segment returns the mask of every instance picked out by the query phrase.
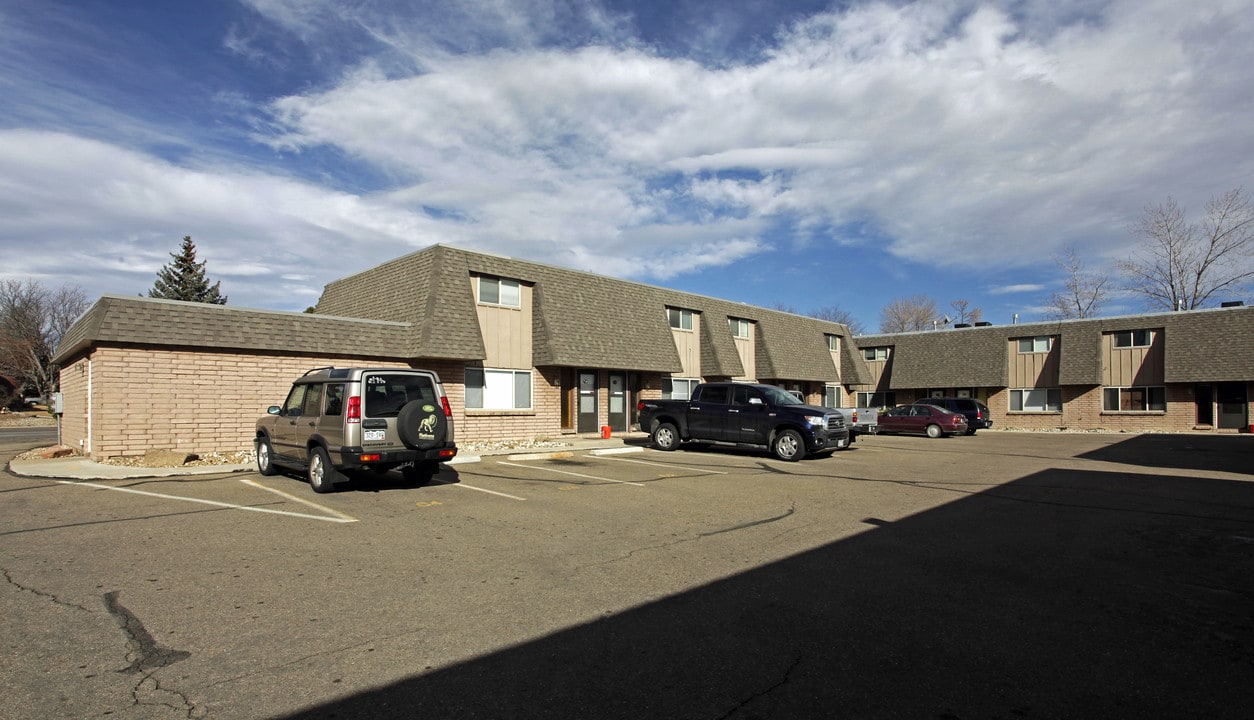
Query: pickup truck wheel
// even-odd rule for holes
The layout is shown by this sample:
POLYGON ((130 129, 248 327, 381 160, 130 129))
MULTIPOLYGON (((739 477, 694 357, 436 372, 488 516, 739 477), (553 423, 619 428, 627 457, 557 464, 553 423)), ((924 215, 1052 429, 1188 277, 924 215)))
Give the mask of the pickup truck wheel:
POLYGON ((939 425, 932 424, 927 426, 926 431, 927 436, 931 438, 938 438, 943 435, 943 431, 939 425))
POLYGON ((805 456, 806 450, 802 436, 796 430, 784 430, 777 435, 772 445, 772 451, 779 459, 787 461, 799 461, 805 456))
POLYGON ((665 451, 671 451, 676 449, 680 443, 679 435, 676 426, 670 423, 661 423, 654 429, 652 437, 653 444, 660 450, 665 451))

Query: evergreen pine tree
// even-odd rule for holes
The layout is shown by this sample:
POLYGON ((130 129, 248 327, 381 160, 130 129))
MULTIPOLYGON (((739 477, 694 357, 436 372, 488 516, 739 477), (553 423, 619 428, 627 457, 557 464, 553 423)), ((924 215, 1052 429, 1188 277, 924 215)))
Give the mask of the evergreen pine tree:
POLYGON ((180 253, 170 253, 173 260, 159 271, 155 285, 148 293, 148 297, 223 305, 227 304, 227 297, 220 294, 220 281, 210 286, 205 274, 205 268, 207 261, 197 262, 195 246, 190 236, 184 236, 180 253))

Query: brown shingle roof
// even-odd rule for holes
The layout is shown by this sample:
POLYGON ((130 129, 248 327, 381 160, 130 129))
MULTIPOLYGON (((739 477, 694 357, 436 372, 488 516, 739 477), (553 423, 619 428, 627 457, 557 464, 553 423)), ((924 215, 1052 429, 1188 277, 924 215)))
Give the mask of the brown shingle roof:
POLYGON ((1239 381, 1254 378, 1254 307, 1234 307, 1181 312, 1033 323, 928 332, 860 336, 856 340, 858 347, 892 346, 892 363, 888 389, 911 389, 935 387, 1005 387, 1008 381, 1007 364, 1009 342, 1016 337, 1055 336, 1060 346, 1059 384, 1063 385, 1099 385, 1102 380, 1102 334, 1139 329, 1161 330, 1165 336, 1164 380, 1170 383, 1239 381))
MULTIPOLYGON (((683 369, 666 317, 667 306, 689 309, 702 314, 702 359, 704 375, 739 376, 745 374, 726 319, 743 318, 757 323, 758 377, 834 383, 839 377, 826 344, 826 333, 849 338, 848 328, 839 324, 557 267, 436 245, 326 285, 315 314, 270 311, 106 294, 67 332, 57 353, 58 361, 100 342, 215 348, 308 351, 339 355, 401 359, 430 358, 481 360, 485 355, 470 279, 478 274, 515 278, 533 286, 533 363, 538 366, 599 367, 670 373, 683 369)), ((853 381, 866 382, 865 367, 856 359, 854 343, 845 341, 841 366, 863 370, 853 381)))
MULTIPOLYGON (((806 380, 836 380, 837 371, 826 348, 824 333, 850 336, 843 325, 568 269, 440 245, 436 245, 328 285, 317 307, 320 313, 414 322, 418 329, 411 351, 414 356, 478 359, 484 356, 469 278, 478 274, 513 278, 533 286, 533 363, 538 366, 606 367, 672 373, 682 368, 666 318, 667 306, 686 308, 702 314, 702 366, 706 375, 739 376, 744 372, 727 324, 729 316, 749 319, 792 346, 772 351, 766 361, 770 376, 759 367, 758 376, 806 380), (387 286, 390 303, 384 301, 379 286, 387 286)), ((766 340, 759 335, 759 348, 766 340)))
POLYGON ((257 310, 210 304, 114 295, 104 295, 75 322, 62 338, 54 358, 59 364, 97 343, 114 343, 253 350, 314 350, 325 354, 401 359, 405 358, 405 339, 411 332, 410 324, 329 317, 304 313, 257 310))

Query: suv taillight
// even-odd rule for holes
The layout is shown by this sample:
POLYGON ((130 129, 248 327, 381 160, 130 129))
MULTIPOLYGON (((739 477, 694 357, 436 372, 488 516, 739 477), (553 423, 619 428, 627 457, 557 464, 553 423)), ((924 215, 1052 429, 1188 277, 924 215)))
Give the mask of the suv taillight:
POLYGON ((350 396, 348 399, 346 421, 349 423, 360 423, 362 416, 361 396, 350 396))
POLYGON ((441 403, 443 411, 446 417, 452 418, 452 413, 450 404, 446 395, 441 398, 441 403))

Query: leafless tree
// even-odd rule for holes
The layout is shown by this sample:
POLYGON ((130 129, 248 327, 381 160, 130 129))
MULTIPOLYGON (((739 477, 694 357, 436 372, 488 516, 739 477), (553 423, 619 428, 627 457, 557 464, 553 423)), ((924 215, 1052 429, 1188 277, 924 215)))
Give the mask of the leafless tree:
POLYGON ((1046 305, 1045 315, 1049 319, 1054 320, 1090 318, 1097 315, 1108 297, 1110 278, 1109 273, 1087 271, 1084 263, 1072 246, 1067 246, 1061 255, 1054 258, 1056 264, 1062 269, 1066 276, 1065 291, 1052 293, 1046 305))
POLYGON ((29 279, 25 281, 11 280, 0 281, 0 373, 15 380, 20 386, 34 390, 42 395, 56 390, 58 369, 52 362, 52 356, 60 339, 73 322, 89 305, 83 291, 76 286, 66 285, 56 289, 50 289, 35 281, 29 279))
POLYGON ((810 312, 808 316, 823 320, 843 324, 849 327, 851 334, 856 336, 865 334, 865 327, 860 321, 853 317, 851 313, 836 306, 829 306, 816 309, 810 312))
POLYGON ((1129 291, 1142 295, 1148 307, 1171 310, 1200 308, 1220 293, 1230 295, 1243 291, 1254 276, 1254 204, 1242 188, 1237 188, 1207 202, 1205 218, 1199 224, 1189 220, 1184 210, 1170 197, 1165 203, 1147 207, 1133 230, 1145 240, 1145 247, 1129 259, 1118 263, 1118 268, 1125 277, 1129 291))
POLYGON ((982 320, 982 310, 979 308, 970 308, 969 300, 963 299, 952 300, 950 305, 954 313, 952 320, 955 323, 973 323, 982 320))
POLYGON ((881 310, 880 331, 885 333, 918 331, 933 328, 938 316, 935 301, 923 295, 917 295, 906 298, 898 298, 893 300, 881 310))

